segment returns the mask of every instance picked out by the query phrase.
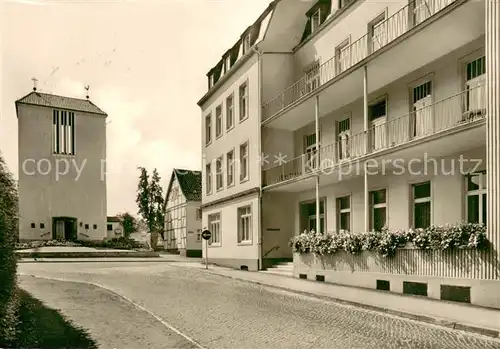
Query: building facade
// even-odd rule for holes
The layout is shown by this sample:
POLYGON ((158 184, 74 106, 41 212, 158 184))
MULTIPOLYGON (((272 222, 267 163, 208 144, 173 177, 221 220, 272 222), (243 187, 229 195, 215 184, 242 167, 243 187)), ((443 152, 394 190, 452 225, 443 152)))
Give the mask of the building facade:
MULTIPOLYGON (((385 266, 373 260, 351 259, 332 260, 328 267, 294 255, 294 275, 314 279, 320 273, 325 281, 375 288, 380 280, 389 282, 393 291, 401 293, 408 283, 425 285, 427 296, 439 299, 444 286, 468 288, 470 303, 500 308, 499 205, 497 165, 500 161, 498 144, 500 108, 499 92, 500 84, 499 59, 500 6, 498 1, 437 0, 384 3, 369 0, 298 2, 282 0, 273 2, 270 7, 272 14, 262 41, 250 42, 254 47, 251 56, 260 63, 259 104, 250 110, 256 115, 246 127, 247 133, 259 124, 253 147, 261 157, 255 170, 261 177, 256 190, 260 224, 251 228, 260 245, 259 268, 265 267, 265 257, 283 258, 292 256, 289 238, 306 230, 333 233, 340 231, 365 232, 386 228, 396 230, 458 223, 464 221, 486 224, 492 248, 486 255, 457 252, 446 260, 437 252, 430 258, 413 251, 385 266)), ((240 224, 234 204, 226 215, 218 216, 217 227, 226 235, 218 253, 229 259, 230 254, 241 255, 236 237, 240 224)), ((202 104, 205 132, 208 132, 206 115, 214 114, 212 123, 217 123, 217 104, 223 101, 212 96, 223 96, 236 88, 223 77, 210 89, 202 104)), ((207 161, 216 160, 223 148, 237 147, 241 139, 233 141, 223 135, 203 148, 207 161)), ((241 64, 233 75, 247 76, 241 64)), ((216 183, 213 178, 204 184, 204 192, 216 183)), ((228 202, 231 193, 226 189, 221 191, 228 202)), ((202 198, 204 206, 211 200, 208 194, 202 198)), ((207 217, 203 225, 214 231, 207 217)), ((224 264, 239 267, 228 259, 224 264)))
POLYGON ((107 219, 107 239, 119 238, 124 236, 124 232, 123 225, 121 221, 120 217, 114 216, 108 216, 107 219))
POLYGON ((73 240, 102 240, 107 237, 106 216, 106 173, 105 169, 106 153, 106 114, 89 100, 72 98, 37 92, 35 88, 31 93, 15 102, 18 120, 19 178, 19 240, 48 240, 52 239, 73 240))
POLYGON ((202 186, 201 182, 202 178, 200 171, 196 171, 181 169, 174 169, 170 181, 165 200, 165 224, 164 247, 167 251, 180 254, 189 257, 201 257, 202 253, 202 246, 201 229, 202 221, 201 198, 202 186))

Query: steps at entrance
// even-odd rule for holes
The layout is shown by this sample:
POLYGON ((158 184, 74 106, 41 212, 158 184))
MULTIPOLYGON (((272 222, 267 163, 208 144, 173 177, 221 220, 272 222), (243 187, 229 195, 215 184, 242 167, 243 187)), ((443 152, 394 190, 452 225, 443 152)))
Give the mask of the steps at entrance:
POLYGON ((261 271, 263 273, 277 275, 291 277, 293 277, 293 262, 284 262, 277 264, 272 267, 265 270, 261 271))

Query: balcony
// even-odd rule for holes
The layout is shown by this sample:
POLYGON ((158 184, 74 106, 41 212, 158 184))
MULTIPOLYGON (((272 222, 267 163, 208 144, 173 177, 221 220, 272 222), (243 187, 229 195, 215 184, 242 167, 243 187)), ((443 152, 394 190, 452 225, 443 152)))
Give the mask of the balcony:
MULTIPOLYGON (((338 50, 333 57, 308 72, 303 77, 277 96, 262 106, 262 123, 267 123, 274 119, 283 111, 312 95, 326 85, 351 73, 362 65, 367 59, 382 53, 406 33, 426 22, 436 14, 454 3, 465 3, 461 0, 415 0, 384 21, 374 26, 371 31, 352 43, 338 50)), ((463 22, 464 31, 468 30, 469 34, 460 36, 465 41, 477 37, 476 28, 470 28, 480 22, 471 22, 465 26, 464 18, 470 17, 472 13, 478 14, 482 11, 478 6, 474 6, 460 12, 460 16, 453 19, 456 25, 456 21, 463 22)), ((444 52, 462 43, 459 39, 446 40, 445 45, 441 45, 444 52)), ((433 55, 437 57, 443 54, 436 49, 433 54, 428 49, 424 59, 430 59, 433 55)), ((426 63, 414 61, 410 63, 414 66, 421 66, 426 63)), ((420 55, 420 47, 412 47, 416 55, 420 55)), ((423 42, 429 42, 428 34, 424 34, 428 36, 424 40, 418 39, 419 45, 423 42)), ((444 32, 439 28, 435 27, 432 32, 444 32)), ((383 82, 378 75, 374 81, 383 82)), ((361 77, 356 76, 357 81, 363 82, 361 77)), ((341 90, 349 89, 346 84, 341 90)), ((449 28, 449 23, 442 23, 449 28)), ((405 50, 412 50, 405 46, 405 50)), ((431 45, 440 45, 435 42, 431 45)), ((397 58, 391 56, 391 60, 397 58)))
POLYGON ((330 171, 335 168, 348 164, 349 162, 362 161, 366 159, 398 150, 404 147, 422 143, 446 134, 451 131, 457 131, 483 123, 486 115, 486 87, 484 83, 428 105, 424 104, 405 115, 386 121, 364 131, 351 136, 348 131, 337 135, 335 142, 295 158, 281 165, 267 169, 263 171, 263 186, 267 187, 295 181, 307 178, 317 173, 330 171))

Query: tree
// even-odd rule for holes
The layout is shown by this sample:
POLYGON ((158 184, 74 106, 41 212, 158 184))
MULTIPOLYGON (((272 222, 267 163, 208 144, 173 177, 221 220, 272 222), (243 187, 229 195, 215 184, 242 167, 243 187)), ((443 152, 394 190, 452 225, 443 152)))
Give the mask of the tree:
POLYGON ((127 212, 126 213, 122 213, 118 215, 119 218, 123 227, 124 235, 124 236, 128 238, 131 234, 137 231, 137 223, 136 218, 127 212))
POLYGON ((0 346, 3 346, 3 342, 12 339, 15 334, 15 330, 18 304, 17 283, 16 275, 17 263, 15 253, 15 247, 18 237, 18 194, 16 184, 11 174, 8 170, 0 152, 0 281, 0 346))
POLYGON ((146 222, 149 232, 160 232, 163 230, 164 220, 164 203, 163 190, 160 184, 161 177, 160 177, 156 168, 153 171, 152 177, 150 179, 146 169, 142 167, 137 168, 141 171, 139 179, 137 194, 138 213, 143 219, 146 222))

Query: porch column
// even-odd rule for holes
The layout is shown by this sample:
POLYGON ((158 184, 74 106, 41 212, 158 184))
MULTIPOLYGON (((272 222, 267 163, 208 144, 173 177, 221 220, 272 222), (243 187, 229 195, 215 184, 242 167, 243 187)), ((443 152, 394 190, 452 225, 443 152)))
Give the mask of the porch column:
POLYGON ((486 18, 485 22, 486 28, 486 41, 485 45, 486 61, 486 86, 487 108, 486 129, 487 134, 486 138, 487 176, 487 230, 488 238, 493 245, 493 250, 489 257, 488 270, 486 278, 491 279, 500 279, 500 274, 498 270, 500 243, 500 127, 500 1, 496 0, 486 0, 486 18))
MULTIPOLYGON (((368 99, 368 86, 367 65, 365 65, 363 70, 364 74, 363 79, 363 96, 364 118, 364 130, 365 138, 364 142, 365 150, 366 155, 369 151, 369 142, 370 137, 369 132, 368 99)), ((369 201, 368 180, 368 176, 367 169, 365 161, 364 170, 364 231, 367 232, 369 231, 369 201)))
POLYGON ((316 232, 324 233, 320 231, 321 226, 320 221, 321 223, 320 214, 320 207, 319 186, 321 165, 320 162, 321 160, 320 155, 320 151, 319 147, 320 145, 319 122, 319 95, 316 95, 315 100, 315 126, 316 142, 315 147, 316 145, 316 164, 318 171, 316 177, 316 186, 315 184, 316 192, 316 232))

